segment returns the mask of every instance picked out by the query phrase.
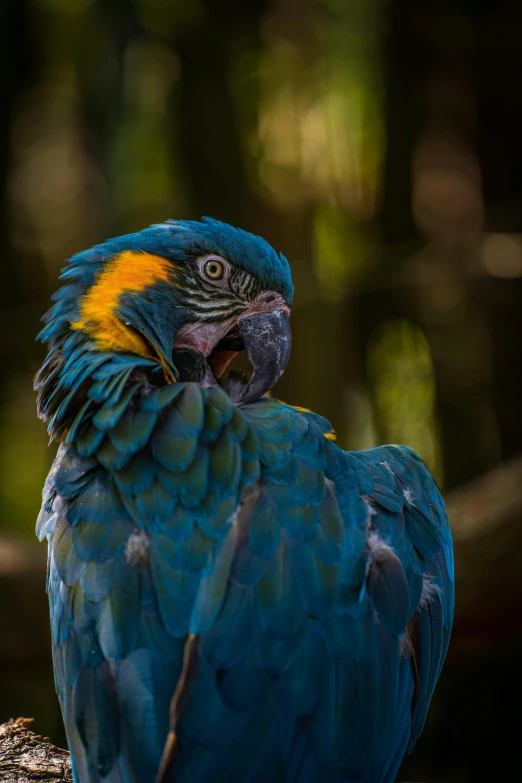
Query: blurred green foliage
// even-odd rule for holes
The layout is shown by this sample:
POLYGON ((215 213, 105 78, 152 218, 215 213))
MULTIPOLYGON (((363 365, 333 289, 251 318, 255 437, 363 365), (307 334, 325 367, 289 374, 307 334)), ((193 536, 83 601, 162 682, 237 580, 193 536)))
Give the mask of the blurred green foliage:
POLYGON ((30 376, 26 374, 19 374, 8 379, 8 387, 4 391, 4 403, 0 415, 0 513, 2 521, 7 521, 5 527, 13 532, 33 532, 31 521, 40 502, 42 482, 48 470, 50 457, 47 447, 47 439, 34 425, 34 398, 29 385, 30 376))
POLYGON ((405 443, 423 455, 440 483, 441 477, 440 457, 434 415, 435 396, 433 367, 428 343, 420 328, 406 321, 386 321, 374 336, 368 351, 368 371, 374 396, 375 413, 386 440, 395 443, 405 443))

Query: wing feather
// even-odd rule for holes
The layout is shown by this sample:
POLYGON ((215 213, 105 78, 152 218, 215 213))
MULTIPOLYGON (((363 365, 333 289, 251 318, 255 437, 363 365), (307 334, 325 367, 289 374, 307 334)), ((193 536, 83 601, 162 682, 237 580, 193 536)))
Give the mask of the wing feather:
POLYGON ((221 389, 177 384, 139 398, 132 394, 120 411, 124 385, 100 380, 98 394, 110 394, 106 414, 78 425, 78 443, 61 448, 45 489, 39 532, 50 537, 49 585, 56 680, 78 780, 134 783, 155 778, 168 730, 168 706, 182 670, 184 644, 191 634, 198 639, 194 673, 177 708, 170 749, 176 761, 162 779, 167 783, 221 782, 341 783, 355 779, 368 783, 391 783, 405 751, 418 737, 446 653, 453 615, 453 568, 451 536, 438 489, 420 458, 407 447, 385 447, 357 453, 345 453, 324 436, 330 432, 324 419, 266 398, 239 410, 221 389))

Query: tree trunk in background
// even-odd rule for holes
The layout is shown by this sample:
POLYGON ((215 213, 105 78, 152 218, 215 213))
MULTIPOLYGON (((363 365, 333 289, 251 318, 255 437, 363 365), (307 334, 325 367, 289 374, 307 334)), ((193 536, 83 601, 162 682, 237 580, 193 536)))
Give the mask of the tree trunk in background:
MULTIPOLYGON (((444 179, 454 167, 461 176, 456 186, 474 188, 474 95, 473 70, 466 47, 473 21, 461 15, 459 9, 435 3, 419 4, 409 0, 388 3, 388 34, 385 52, 387 152, 382 209, 379 217, 382 256, 378 270, 363 283, 356 319, 359 329, 358 349, 363 365, 372 335, 384 319, 404 318, 419 324, 428 338, 435 373, 437 417, 443 457, 445 486, 450 490, 493 466, 500 459, 497 424, 493 414, 492 370, 498 347, 487 343, 487 326, 481 301, 477 294, 477 246, 481 229, 480 216, 472 215, 474 222, 468 235, 467 212, 454 214, 437 192, 435 178, 451 191, 451 181, 444 179), (419 238, 419 221, 425 238, 423 247, 419 238), (448 44, 446 30, 453 31, 452 45, 448 44), (427 171, 420 170, 419 155, 425 155, 423 164, 427 171), (416 196, 419 181, 424 190, 416 196)), ((480 180, 471 195, 472 209, 480 210, 480 180)))
MULTIPOLYGON (((522 4, 515 2, 492 2, 482 4, 481 12, 476 14, 476 49, 475 66, 477 87, 477 145, 481 163, 484 197, 486 209, 485 226, 488 232, 518 232, 518 263, 522 265, 522 198, 520 186, 522 179, 522 105, 521 96, 522 74, 522 49, 519 38, 522 27, 522 4)), ((522 440, 522 372, 520 366, 522 347, 522 279, 518 278, 482 278, 477 288, 477 298, 489 324, 492 346, 492 397, 497 414, 502 458, 509 458, 519 451, 522 440)))
MULTIPOLYGON (((45 273, 39 257, 20 257, 15 251, 12 242, 10 187, 10 174, 13 161, 13 119, 24 91, 31 87, 39 66, 39 54, 29 16, 27 0, 6 0, 0 4, 0 30, 7 31, 0 47, 0 268, 1 275, 0 292, 0 355, 2 366, 2 379, 7 378, 24 368, 27 360, 23 344, 32 339, 38 328, 38 320, 33 303, 45 288, 45 273)), ((3 402, 7 384, 1 383, 0 388, 0 406, 3 402)))
MULTIPOLYGON (((8 190, 12 148, 11 139, 13 114, 23 90, 28 87, 31 76, 35 73, 35 52, 28 14, 27 0, 7 0, 0 4, 0 30, 9 30, 9 35, 5 36, 0 47, 0 104, 2 108, 0 116, 0 256, 2 263, 2 283, 0 287, 0 305, 12 306, 21 303, 24 297, 21 286, 22 279, 10 238, 11 234, 10 227, 8 190)), ((41 270, 36 262, 32 267, 33 274, 37 275, 41 270)))
POLYGON ((103 194, 94 193, 92 201, 99 200, 101 194, 106 203, 104 209, 98 211, 95 222, 97 233, 92 241, 98 242, 108 237, 140 229, 141 225, 128 226, 114 192, 114 177, 111 168, 111 151, 118 128, 127 109, 125 97, 125 58, 130 42, 140 40, 143 32, 135 13, 133 0, 104 0, 96 9, 99 14, 85 33, 78 35, 78 46, 75 52, 76 68, 81 99, 81 128, 84 135, 83 142, 103 180, 103 194), (102 24, 109 43, 100 49, 96 28, 102 24))
MULTIPOLYGON (((240 47, 258 54, 260 21, 267 4, 262 0, 245 4, 239 0, 229 0, 225 3, 214 0, 206 0, 202 17, 185 28, 174 43, 180 58, 181 96, 172 120, 180 125, 180 153, 186 172, 186 180, 191 211, 196 218, 206 214, 237 225, 250 224, 254 217, 256 225, 265 222, 260 217, 263 208, 249 188, 245 174, 237 109, 231 93, 231 75, 232 61, 240 47)), ((245 74, 255 95, 257 86, 254 74, 245 74)))

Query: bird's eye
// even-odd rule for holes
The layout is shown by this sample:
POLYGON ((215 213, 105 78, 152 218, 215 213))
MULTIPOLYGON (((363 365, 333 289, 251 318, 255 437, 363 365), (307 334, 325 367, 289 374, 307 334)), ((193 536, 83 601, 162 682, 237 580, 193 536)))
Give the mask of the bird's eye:
POLYGON ((205 275, 209 278, 213 280, 218 280, 222 278, 224 274, 225 269, 223 263, 216 259, 209 259, 204 263, 203 268, 205 275))

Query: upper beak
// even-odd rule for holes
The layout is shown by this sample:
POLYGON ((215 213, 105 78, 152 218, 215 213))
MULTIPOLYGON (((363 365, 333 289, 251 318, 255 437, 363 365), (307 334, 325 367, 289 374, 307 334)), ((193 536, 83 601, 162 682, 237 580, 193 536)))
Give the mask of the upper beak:
POLYGON ((245 404, 255 401, 272 388, 283 373, 289 360, 291 348, 291 330, 287 314, 282 309, 269 312, 259 313, 244 317, 238 321, 238 329, 243 341, 246 354, 253 367, 253 374, 238 399, 238 403, 245 404))

